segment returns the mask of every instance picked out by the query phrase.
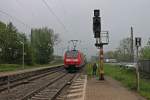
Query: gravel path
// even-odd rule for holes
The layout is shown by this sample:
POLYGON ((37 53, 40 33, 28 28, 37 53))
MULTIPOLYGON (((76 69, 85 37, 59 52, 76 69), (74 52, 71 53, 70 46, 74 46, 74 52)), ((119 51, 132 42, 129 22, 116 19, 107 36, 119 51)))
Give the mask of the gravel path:
POLYGON ((129 90, 125 88, 117 81, 116 81, 109 77, 107 77, 106 76, 105 81, 101 81, 97 80, 94 78, 92 78, 88 79, 86 93, 86 99, 84 100, 145 100, 145 99, 137 94, 137 93, 129 91, 129 90))

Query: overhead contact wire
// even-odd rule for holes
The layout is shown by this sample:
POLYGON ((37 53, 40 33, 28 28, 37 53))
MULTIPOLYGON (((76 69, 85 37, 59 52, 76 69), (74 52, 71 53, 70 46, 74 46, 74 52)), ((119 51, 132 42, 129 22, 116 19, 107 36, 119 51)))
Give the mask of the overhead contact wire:
POLYGON ((62 26, 66 32, 68 32, 66 27, 62 22, 59 17, 55 14, 51 7, 49 6, 45 0, 42 0, 45 5, 48 9, 49 12, 55 16, 57 20, 62 26))
POLYGON ((10 17, 13 19, 14 19, 19 22, 23 25, 28 28, 32 28, 30 26, 24 23, 24 22, 17 18, 4 11, 0 9, 0 13, 1 13, 10 17))

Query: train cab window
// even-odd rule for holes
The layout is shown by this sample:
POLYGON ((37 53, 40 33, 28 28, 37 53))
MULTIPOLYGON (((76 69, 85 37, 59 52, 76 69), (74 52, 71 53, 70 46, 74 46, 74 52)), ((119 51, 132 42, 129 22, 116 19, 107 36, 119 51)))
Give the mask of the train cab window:
POLYGON ((71 51, 67 51, 66 53, 66 57, 69 58, 77 58, 78 52, 79 51, 73 51, 75 50, 71 51))

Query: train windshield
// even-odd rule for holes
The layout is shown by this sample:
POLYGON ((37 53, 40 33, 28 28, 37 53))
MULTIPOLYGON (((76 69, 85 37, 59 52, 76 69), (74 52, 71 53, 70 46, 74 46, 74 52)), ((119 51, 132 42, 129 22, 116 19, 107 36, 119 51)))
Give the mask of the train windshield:
POLYGON ((67 51, 66 53, 66 57, 69 58, 77 58, 78 52, 79 51, 67 51))

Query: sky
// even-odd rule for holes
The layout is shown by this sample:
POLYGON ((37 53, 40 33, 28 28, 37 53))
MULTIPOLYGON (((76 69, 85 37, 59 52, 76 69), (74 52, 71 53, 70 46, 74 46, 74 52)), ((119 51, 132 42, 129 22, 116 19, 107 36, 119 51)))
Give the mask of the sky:
POLYGON ((62 55, 66 49, 67 50, 68 45, 71 47, 68 43, 68 41, 73 39, 82 40, 78 44, 78 48, 87 54, 89 57, 96 54, 98 51, 94 45, 95 41, 92 28, 92 24, 93 10, 96 9, 100 9, 100 13, 102 25, 102 31, 109 31, 109 35, 110 39, 109 45, 104 46, 104 51, 115 50, 119 45, 120 40, 130 36, 130 27, 132 26, 134 30, 134 37, 142 37, 142 45, 145 46, 146 42, 150 36, 150 0, 4 0, 0 0, 0 11, 6 12, 6 14, 0 12, 0 21, 7 23, 11 21, 17 27, 20 32, 24 32, 28 35, 30 34, 31 28, 37 28, 44 27, 53 28, 54 32, 59 34, 61 41, 58 45, 55 46, 55 54, 62 55), (44 1, 47 3, 50 9, 45 5, 44 1))

